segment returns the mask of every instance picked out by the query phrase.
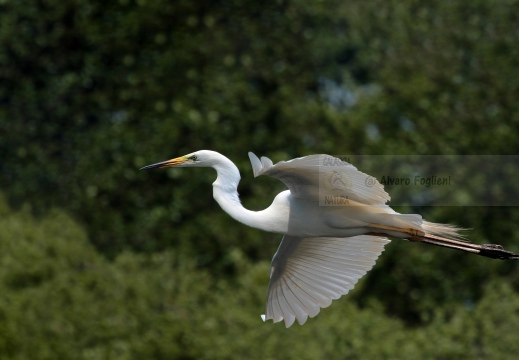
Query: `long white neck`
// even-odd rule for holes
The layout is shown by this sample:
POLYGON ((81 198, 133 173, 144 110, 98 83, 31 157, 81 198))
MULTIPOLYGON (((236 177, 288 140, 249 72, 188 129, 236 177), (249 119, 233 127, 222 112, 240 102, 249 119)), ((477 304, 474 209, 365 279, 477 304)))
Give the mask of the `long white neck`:
POLYGON ((217 178, 213 185, 213 196, 223 210, 236 220, 248 226, 267 231, 273 231, 268 225, 268 220, 265 216, 267 210, 256 212, 244 208, 239 199, 239 195, 237 190, 240 179, 240 174, 238 169, 231 160, 222 155, 213 165, 217 173, 217 178))

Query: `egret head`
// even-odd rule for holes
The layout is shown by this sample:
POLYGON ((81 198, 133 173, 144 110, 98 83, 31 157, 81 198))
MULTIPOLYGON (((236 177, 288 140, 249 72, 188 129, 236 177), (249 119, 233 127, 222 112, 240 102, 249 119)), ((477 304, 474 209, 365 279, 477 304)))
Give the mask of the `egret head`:
POLYGON ((213 151, 206 150, 203 150, 195 152, 179 157, 175 158, 165 161, 153 164, 142 167, 141 170, 157 168, 180 167, 212 167, 217 159, 219 154, 213 151))

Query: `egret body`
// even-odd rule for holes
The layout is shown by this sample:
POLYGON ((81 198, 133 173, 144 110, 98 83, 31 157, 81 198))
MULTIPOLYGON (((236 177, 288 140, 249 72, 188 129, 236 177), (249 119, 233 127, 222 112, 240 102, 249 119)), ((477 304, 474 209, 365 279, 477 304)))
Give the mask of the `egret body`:
POLYGON ((426 222, 418 214, 398 214, 385 203, 391 199, 377 180, 366 186, 366 181, 370 176, 359 171, 353 165, 327 155, 312 155, 274 164, 267 157, 257 158, 253 153, 249 154, 255 176, 268 175, 283 181, 288 189, 278 194, 270 206, 262 211, 252 211, 244 208, 240 201, 237 189, 240 178, 239 170, 228 158, 214 151, 202 150, 180 157, 143 167, 142 169, 174 167, 213 167, 217 173, 217 178, 213 185, 213 196, 223 210, 236 220, 248 226, 265 231, 283 234, 283 239, 272 260, 266 310, 263 320, 271 319, 275 322, 284 320, 287 328, 296 320, 303 325, 309 317, 317 316, 321 308, 329 306, 331 302, 350 291, 359 279, 374 266, 375 261, 382 252, 389 236, 451 248, 484 256, 503 259, 519 259, 519 255, 506 251, 499 245, 478 245, 462 240, 457 227, 449 225, 426 222), (334 189, 334 196, 342 200, 341 206, 321 206, 320 199, 326 191, 321 184, 323 172, 328 171, 322 159, 334 159, 334 169, 347 179, 347 183, 334 189))

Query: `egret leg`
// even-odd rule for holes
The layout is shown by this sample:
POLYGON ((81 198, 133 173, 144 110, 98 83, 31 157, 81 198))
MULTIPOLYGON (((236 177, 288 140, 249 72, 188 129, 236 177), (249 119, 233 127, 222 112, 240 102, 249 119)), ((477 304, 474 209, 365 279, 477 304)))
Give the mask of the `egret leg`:
POLYGON ((385 236, 389 235, 383 231, 398 232, 411 235, 407 239, 414 242, 419 242, 467 252, 491 258, 506 260, 519 260, 519 254, 505 250, 501 245, 495 244, 486 244, 480 245, 471 243, 467 241, 447 238, 427 233, 416 229, 407 228, 400 228, 391 226, 376 224, 370 224, 367 226, 382 231, 371 232, 367 235, 385 236))

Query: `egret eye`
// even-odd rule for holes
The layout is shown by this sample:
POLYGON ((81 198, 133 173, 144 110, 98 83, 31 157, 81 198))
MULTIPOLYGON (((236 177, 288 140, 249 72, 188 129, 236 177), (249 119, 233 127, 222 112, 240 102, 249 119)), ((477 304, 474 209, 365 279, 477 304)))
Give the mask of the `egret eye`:
POLYGON ((196 155, 194 155, 188 158, 193 161, 197 161, 198 159, 196 155))

